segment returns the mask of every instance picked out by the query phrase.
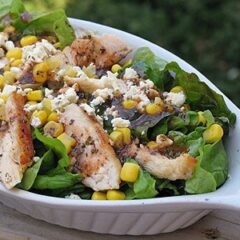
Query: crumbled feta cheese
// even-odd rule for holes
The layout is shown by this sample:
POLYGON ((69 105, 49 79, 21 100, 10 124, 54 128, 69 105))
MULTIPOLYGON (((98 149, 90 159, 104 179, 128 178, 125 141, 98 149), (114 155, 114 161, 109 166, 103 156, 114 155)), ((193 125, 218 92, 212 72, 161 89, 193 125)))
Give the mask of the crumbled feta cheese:
POLYGON ((98 106, 99 105, 105 102, 105 101, 102 97, 98 96, 98 97, 92 100, 90 104, 92 107, 98 106))
POLYGON ((51 89, 45 88, 45 97, 48 98, 52 98, 53 96, 52 97, 53 90, 51 89))
POLYGON ((119 128, 126 128, 130 126, 130 121, 128 120, 123 119, 119 117, 117 118, 112 119, 111 123, 114 129, 119 128))
POLYGON ((5 46, 7 49, 8 50, 9 50, 15 47, 13 41, 6 41, 5 46))
POLYGON ((6 58, 1 58, 0 61, 0 69, 4 68, 8 63, 8 59, 6 58))
POLYGON ((27 104, 24 106, 24 110, 28 112, 33 112, 31 111, 39 110, 43 109, 43 104, 41 101, 40 103, 34 104, 27 104))
POLYGON ((181 91, 182 92, 175 93, 171 92, 167 93, 167 95, 165 101, 168 103, 178 107, 181 107, 184 103, 186 99, 186 98, 183 92, 181 91))
POLYGON ((15 92, 16 92, 17 88, 16 86, 10 85, 5 85, 2 91, 2 94, 8 96, 12 93, 15 92))
POLYGON ((65 93, 59 95, 51 100, 51 102, 53 110, 60 111, 61 111, 68 105, 72 103, 76 103, 78 99, 78 97, 74 89, 73 88, 69 88, 65 93))
POLYGON ((34 156, 33 159, 34 162, 38 162, 40 159, 40 157, 38 156, 34 156))
POLYGON ((83 72, 85 71, 81 71, 83 70, 78 66, 73 66, 73 69, 76 73, 76 77, 86 79, 88 79, 88 76, 83 72))
POLYGON ((147 79, 148 80, 144 80, 140 81, 139 85, 141 89, 146 89, 144 90, 150 89, 154 87, 154 84, 151 80, 147 79))
POLYGON ((29 60, 38 63, 43 61, 44 59, 45 58, 55 54, 57 51, 57 49, 50 43, 47 40, 43 39, 42 40, 42 41, 32 45, 26 46, 22 48, 23 55, 22 57, 23 61, 27 61, 29 60))
POLYGON ((16 67, 11 67, 10 70, 14 75, 16 79, 19 79, 20 78, 22 74, 22 70, 20 68, 16 67))
POLYGON ((71 193, 70 195, 65 196, 65 199, 80 200, 81 200, 80 196, 76 194, 71 193))
POLYGON ((103 88, 105 89, 98 89, 95 91, 94 91, 92 95, 95 97, 99 97, 98 96, 104 99, 105 100, 109 98, 112 98, 113 96, 113 90, 108 88, 103 88))
POLYGON ((119 116, 117 115, 119 115, 117 110, 115 110, 115 106, 113 106, 108 108, 107 108, 105 112, 104 113, 105 119, 107 120, 106 116, 107 117, 109 115, 114 117, 115 118, 119 116))
POLYGON ((92 107, 85 103, 81 104, 80 103, 80 107, 90 116, 94 116, 95 115, 95 111, 92 107))
POLYGON ((31 126, 36 127, 42 126, 41 125, 41 120, 37 117, 33 117, 31 120, 31 126))
POLYGON ((128 79, 133 79, 138 78, 138 75, 136 71, 132 68, 126 68, 125 71, 123 78, 123 79, 127 80, 128 79))

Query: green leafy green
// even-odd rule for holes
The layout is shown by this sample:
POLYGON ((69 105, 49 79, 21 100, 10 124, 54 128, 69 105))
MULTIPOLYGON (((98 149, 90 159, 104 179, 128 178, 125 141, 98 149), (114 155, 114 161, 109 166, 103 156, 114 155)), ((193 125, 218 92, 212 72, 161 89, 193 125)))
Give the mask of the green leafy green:
POLYGON ((51 176, 43 175, 38 175, 35 180, 33 186, 34 189, 40 189, 38 190, 49 189, 61 189, 71 187, 75 184, 79 182, 81 179, 79 174, 74 174, 69 172, 65 172, 60 175, 51 176))
MULTIPOLYGON (((132 185, 130 185, 130 187, 126 192, 126 199, 139 199, 150 198, 156 196, 158 193, 155 188, 156 180, 146 171, 142 169, 140 169, 139 175, 137 181, 132 185)), ((134 160, 130 160, 128 161, 136 163, 136 161, 134 160)))

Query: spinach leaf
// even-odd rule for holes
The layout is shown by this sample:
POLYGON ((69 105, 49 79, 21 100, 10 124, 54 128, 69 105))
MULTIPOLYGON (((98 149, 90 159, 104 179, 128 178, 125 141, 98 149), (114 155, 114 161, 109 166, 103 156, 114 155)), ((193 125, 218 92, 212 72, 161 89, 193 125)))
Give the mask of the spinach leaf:
POLYGON ((164 88, 164 83, 162 78, 161 77, 161 70, 163 70, 166 64, 166 61, 156 56, 155 55, 150 49, 146 47, 138 48, 134 55, 133 60, 133 65, 132 67, 134 68, 140 64, 141 64, 141 68, 143 69, 144 73, 150 80, 154 82, 154 83, 159 89, 163 90, 164 88))
POLYGON ((34 132, 35 137, 41 142, 49 149, 51 149, 58 158, 59 160, 58 162, 59 166, 64 167, 68 167, 70 163, 70 159, 67 154, 66 148, 65 147, 61 141, 55 138, 45 137, 47 136, 42 135, 40 131, 37 129, 35 129, 34 132))
POLYGON ((65 172, 64 174, 52 176, 42 175, 38 175, 35 180, 33 186, 33 188, 38 190, 51 189, 59 189, 72 187, 72 186, 80 181, 80 175, 78 174, 74 174, 69 172, 65 172))
MULTIPOLYGON (((151 198, 157 195, 158 193, 155 188, 156 180, 146 171, 142 169, 140 169, 139 175, 137 180, 134 184, 130 185, 130 187, 126 192, 126 199, 138 199, 151 198)), ((131 162, 137 163, 135 160, 127 160, 131 162)))

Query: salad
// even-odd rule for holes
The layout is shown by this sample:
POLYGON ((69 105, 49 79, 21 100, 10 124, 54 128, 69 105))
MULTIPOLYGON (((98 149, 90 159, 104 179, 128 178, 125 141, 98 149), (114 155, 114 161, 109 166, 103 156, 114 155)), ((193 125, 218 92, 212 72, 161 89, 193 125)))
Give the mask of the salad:
POLYGON ((175 62, 167 62, 154 54, 148 47, 143 47, 135 50, 131 59, 127 55, 132 51, 127 44, 116 36, 103 34, 86 34, 78 39, 63 10, 58 10, 43 14, 29 13, 20 0, 4 1, 0 9, 0 178, 3 185, 10 190, 14 187, 44 195, 77 199, 108 200, 141 199, 148 198, 213 192, 226 181, 228 174, 228 159, 224 147, 224 140, 237 118, 228 108, 222 96, 211 89, 194 74, 186 72, 175 62))

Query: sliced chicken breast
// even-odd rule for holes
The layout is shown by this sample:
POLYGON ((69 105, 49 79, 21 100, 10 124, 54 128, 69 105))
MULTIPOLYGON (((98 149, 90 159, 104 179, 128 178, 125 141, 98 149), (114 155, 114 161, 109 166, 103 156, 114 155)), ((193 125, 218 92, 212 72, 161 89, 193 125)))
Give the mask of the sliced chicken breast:
POLYGON ((127 55, 131 50, 127 45, 127 44, 120 39, 116 36, 112 35, 104 35, 100 36, 94 35, 86 38, 80 38, 75 40, 70 47, 66 47, 63 52, 67 57, 70 63, 74 65, 83 66, 87 66, 91 63, 95 64, 97 69, 106 69, 110 68, 113 64, 117 63, 127 55))
POLYGON ((183 179, 187 179, 191 177, 194 171, 197 162, 195 158, 190 155, 186 153, 183 153, 179 156, 175 158, 170 158, 159 153, 151 150, 141 144, 139 148, 136 145, 132 144, 128 149, 126 154, 129 156, 134 157, 144 169, 153 175, 159 178, 163 178, 171 180, 183 179))
POLYGON ((61 122, 63 122, 65 126, 65 132, 69 135, 76 139, 77 143, 76 147, 71 151, 71 157, 74 163, 73 169, 83 175, 83 183, 87 186, 91 188, 96 191, 100 191, 110 189, 118 189, 120 182, 120 176, 121 164, 109 142, 108 136, 107 135, 100 124, 96 120, 94 116, 91 117, 78 106, 75 104, 71 104, 66 107, 65 112, 61 116, 61 122))
POLYGON ((16 93, 12 93, 8 98, 5 109, 6 123, 5 127, 0 130, 0 139, 1 137, 0 146, 0 176, 1 180, 5 186, 9 189, 13 187, 17 184, 21 182, 25 169, 32 164, 32 159, 34 155, 34 151, 31 132, 30 125, 26 114, 23 109, 25 101, 25 99, 23 96, 16 93))

